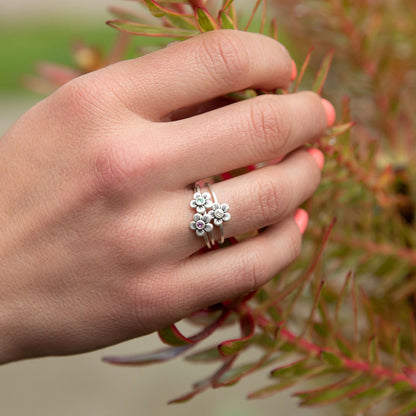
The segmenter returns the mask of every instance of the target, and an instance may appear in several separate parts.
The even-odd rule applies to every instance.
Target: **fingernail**
[[[322,103],[327,117],[327,126],[329,127],[333,125],[335,121],[336,117],[336,113],[334,108],[333,106],[328,100],[321,98]]]
[[[296,64],[294,60],[292,60],[292,66],[291,81],[294,81],[296,79],[297,75],[297,68]]]
[[[308,148],[307,151],[314,159],[321,170],[322,170],[324,165],[325,159],[323,153],[319,150],[315,148]]]
[[[299,229],[301,234],[305,234],[304,233],[307,227],[309,219],[308,213],[304,210],[303,209],[299,209],[295,212],[294,219]]]

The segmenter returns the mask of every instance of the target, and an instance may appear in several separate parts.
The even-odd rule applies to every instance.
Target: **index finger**
[[[290,84],[293,67],[293,62],[284,46],[273,39],[264,35],[233,30],[216,30],[199,35],[142,57],[114,64],[100,71],[100,77],[106,84],[117,89],[117,97],[129,108],[145,118],[156,121],[161,120],[172,111],[200,103],[231,92],[249,88],[258,88],[271,89],[279,87],[284,88]]]

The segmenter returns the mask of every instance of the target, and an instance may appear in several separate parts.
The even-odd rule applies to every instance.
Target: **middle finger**
[[[173,140],[165,141],[164,149],[168,159],[165,164],[169,172],[169,181],[183,186],[201,179],[244,166],[280,157],[300,146],[315,139],[324,133],[328,123],[325,107],[320,97],[312,92],[302,92],[283,96],[264,95],[237,103],[183,120],[160,124],[159,128],[166,129],[166,137],[177,137]]]

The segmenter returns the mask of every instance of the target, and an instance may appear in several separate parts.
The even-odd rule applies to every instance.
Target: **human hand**
[[[307,221],[306,212],[295,210],[318,186],[324,156],[318,151],[298,148],[320,136],[335,117],[333,107],[314,93],[306,92],[287,95],[265,95],[197,114],[197,107],[227,93],[251,87],[269,89],[289,86],[293,62],[280,43],[261,35],[235,31],[216,31],[207,33],[137,59],[118,63],[70,82],[26,113],[0,140],[0,363],[36,356],[70,354],[96,349],[154,331],[178,320],[195,310],[250,291],[265,283],[298,255]],[[243,166],[288,155],[282,162],[214,185],[219,201],[229,203],[232,218],[224,227],[225,238],[267,226],[271,227],[257,236],[233,246],[196,255],[205,243],[188,228],[194,212],[189,205],[193,193],[188,186],[200,179]],[[184,108],[190,117],[175,119]]]

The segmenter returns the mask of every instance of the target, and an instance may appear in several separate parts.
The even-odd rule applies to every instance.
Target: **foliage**
[[[276,0],[273,4],[293,45],[304,54],[297,78],[289,91],[266,91],[252,90],[236,92],[229,97],[238,100],[266,93],[289,93],[308,86],[321,94],[325,83],[325,93],[338,103],[339,123],[315,144],[325,152],[326,162],[322,184],[317,193],[306,205],[311,217],[301,257],[292,265],[255,293],[210,307],[189,317],[189,321],[202,328],[192,337],[184,336],[175,325],[160,332],[160,338],[168,347],[157,352],[131,357],[105,357],[106,362],[123,365],[140,365],[165,361],[186,353],[186,359],[191,362],[219,363],[219,368],[210,376],[195,384],[192,391],[171,402],[182,402],[209,388],[231,385],[255,371],[270,367],[270,384],[251,393],[250,399],[270,396],[303,380],[312,380],[314,387],[295,393],[301,405],[310,406],[337,403],[346,415],[408,415],[416,413],[416,332],[414,316],[416,279],[415,222],[415,160],[413,103],[416,95],[414,21],[416,6],[410,2],[367,0],[353,3],[340,0]],[[200,0],[177,1],[135,0],[135,6],[144,6],[154,17],[143,15],[144,7],[131,10],[116,6],[111,9],[116,18],[108,23],[123,34],[109,58],[94,61],[92,66],[79,65],[78,72],[87,71],[122,58],[129,35],[137,35],[182,40],[202,32],[221,28],[247,30],[253,28],[253,17],[257,12],[258,31],[276,38],[278,33],[276,19],[269,20],[265,0],[257,0],[251,15],[246,19],[236,11],[233,0],[225,0],[220,3]],[[240,339],[224,340],[218,346],[197,350],[199,343],[219,327],[237,324],[241,332]],[[305,38],[318,51],[330,51],[316,63],[315,53],[304,51]],[[262,356],[255,362],[244,361],[245,350],[257,348]],[[43,73],[51,81],[59,85],[59,67]],[[216,180],[224,180],[259,166],[249,167],[224,174]],[[238,239],[230,239],[226,244],[238,244]]]

